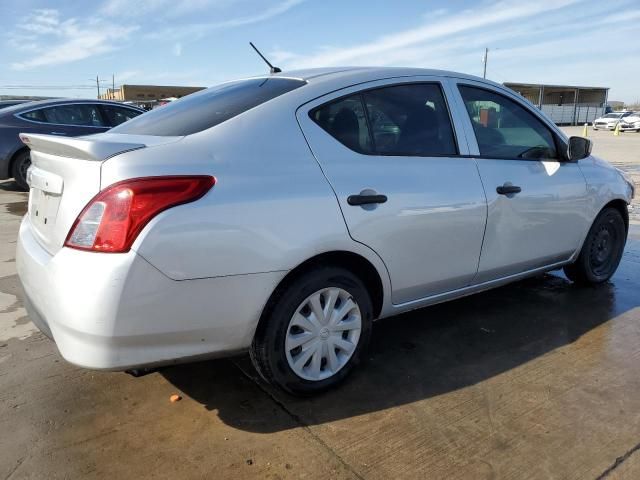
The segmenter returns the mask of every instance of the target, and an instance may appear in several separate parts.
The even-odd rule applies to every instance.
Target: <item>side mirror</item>
[[[567,157],[570,161],[574,162],[587,157],[591,154],[592,147],[592,143],[589,139],[582,137],[577,136],[573,136],[569,138]]]

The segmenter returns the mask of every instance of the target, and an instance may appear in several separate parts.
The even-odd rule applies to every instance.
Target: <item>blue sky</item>
[[[482,56],[485,45],[490,48],[487,77],[493,80],[611,87],[609,99],[631,102],[640,100],[640,2],[636,0],[481,0],[416,1],[297,0],[59,0],[1,0],[0,16],[3,20],[0,47],[0,94],[20,94],[93,97],[96,74],[110,82],[114,73],[116,84],[131,83],[209,86],[228,79],[264,73],[266,68],[247,44],[252,39],[283,70],[306,67],[348,65],[420,66],[482,75]],[[42,86],[27,89],[19,86]]]

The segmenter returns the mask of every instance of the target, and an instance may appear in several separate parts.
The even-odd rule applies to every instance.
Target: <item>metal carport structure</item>
[[[591,123],[597,118],[603,115],[607,101],[609,87],[594,87],[521,83],[505,82],[505,86],[512,89],[538,107],[557,124],[575,125],[586,123]]]

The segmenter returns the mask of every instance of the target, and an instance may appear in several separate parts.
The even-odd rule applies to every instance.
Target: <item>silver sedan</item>
[[[142,115],[106,133],[77,138],[24,134],[20,137],[31,150],[29,209],[20,229],[16,260],[30,317],[55,343],[66,360],[89,369],[126,370],[249,351],[257,370],[267,380],[294,394],[313,394],[340,383],[364,356],[374,320],[481,291],[546,271],[564,268],[569,279],[585,285],[606,282],[617,269],[627,237],[629,204],[634,194],[633,184],[607,162],[591,155],[590,140],[565,136],[549,119],[510,89],[475,77],[443,71],[397,68],[338,68],[290,72],[224,83]]]

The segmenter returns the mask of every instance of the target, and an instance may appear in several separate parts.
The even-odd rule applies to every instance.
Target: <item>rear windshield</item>
[[[219,124],[256,106],[290,91],[305,85],[305,81],[294,79],[272,77],[243,80],[227,83],[198,92],[179,100],[157,108],[110,130],[114,133],[152,135],[159,136],[184,136],[199,132]]]

